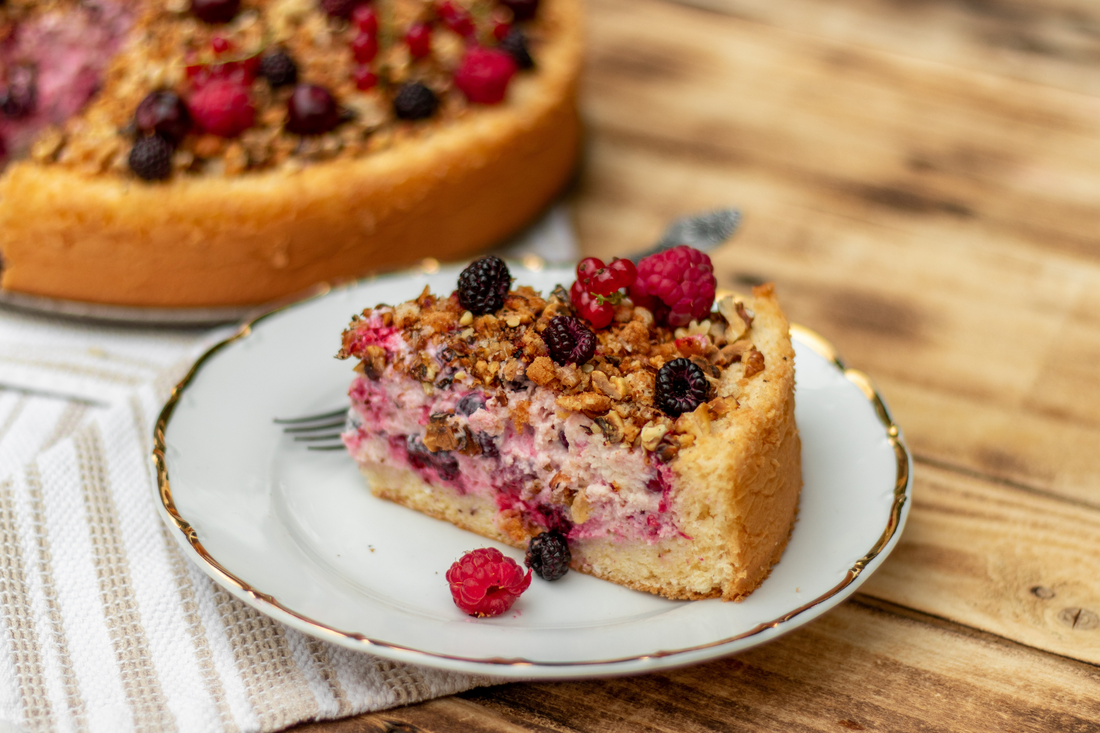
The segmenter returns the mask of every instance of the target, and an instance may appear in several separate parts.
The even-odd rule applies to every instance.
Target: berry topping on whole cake
[[[482,258],[461,271],[454,293],[435,295],[426,289],[412,301],[366,309],[345,330],[339,357],[358,359],[345,442],[377,495],[527,550],[527,563],[542,579],[558,579],[570,567],[632,587],[678,598],[740,598],[756,587],[779,557],[792,526],[801,482],[798,434],[793,420],[793,357],[787,325],[770,286],[757,287],[752,297],[725,295],[715,303],[712,268],[706,254],[682,246],[641,261],[636,269],[655,290],[651,298],[667,305],[660,317],[626,293],[635,284],[635,266],[627,261],[582,260],[570,292],[560,285],[546,296],[513,281],[507,265],[495,257]],[[663,279],[691,270],[679,293],[666,288]],[[694,316],[678,326],[676,313]]]

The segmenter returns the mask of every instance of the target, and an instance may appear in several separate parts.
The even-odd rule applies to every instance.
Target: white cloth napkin
[[[151,460],[152,424],[174,385],[203,351],[233,330],[172,330],[98,325],[0,309],[0,628],[0,733],[11,731],[274,731],[302,721],[342,717],[447,695],[495,680],[397,663],[323,642],[281,625],[234,598],[184,557],[158,516],[156,485]],[[547,259],[572,259],[577,250],[566,212],[560,207],[507,248],[507,255],[539,254]]]

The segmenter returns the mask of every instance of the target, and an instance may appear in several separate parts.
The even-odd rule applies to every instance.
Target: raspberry
[[[408,120],[415,120],[433,117],[438,107],[438,99],[433,91],[422,83],[412,81],[401,86],[394,97],[393,106],[395,114],[398,118]]]
[[[588,292],[580,280],[574,282],[570,292],[570,299],[574,308],[581,317],[588,321],[597,330],[607,327],[613,319],[614,313],[614,306],[608,301],[600,303],[595,295]]]
[[[529,20],[535,16],[537,12],[539,4],[539,0],[499,0],[502,5],[512,10],[514,17],[516,21],[522,21]]]
[[[215,24],[224,24],[234,19],[240,10],[240,0],[191,0],[191,13],[206,23]]]
[[[554,316],[542,336],[547,345],[553,362],[563,366],[569,362],[579,366],[587,362],[594,354],[597,341],[595,333],[587,327],[581,319],[567,316]]]
[[[451,566],[446,575],[455,604],[463,611],[471,616],[484,617],[496,616],[506,612],[531,584],[531,570],[525,574],[518,564],[494,548],[481,548],[465,554]]]
[[[335,100],[328,90],[318,85],[306,84],[297,84],[288,102],[288,116],[285,128],[292,133],[302,135],[320,135],[333,129],[340,123],[340,110]]]
[[[149,135],[136,141],[129,155],[128,162],[130,167],[137,176],[148,181],[167,179],[171,172],[171,162],[173,150],[172,144],[158,135]]]
[[[548,581],[554,581],[561,578],[568,572],[571,555],[566,538],[562,533],[556,530],[552,530],[542,533],[531,539],[526,552],[525,563],[531,569],[541,578]]]
[[[296,84],[298,77],[298,70],[297,65],[291,56],[286,51],[278,50],[265,55],[261,58],[258,72],[260,76],[266,79],[272,88],[276,88]]]
[[[237,81],[232,79],[213,78],[198,88],[191,97],[188,105],[193,119],[203,131],[222,137],[235,137],[253,125],[255,112],[247,88]]]
[[[710,258],[705,253],[684,245],[680,245],[671,249],[642,259],[637,265],[637,278],[631,287],[631,297],[635,304],[650,308],[659,319],[674,327],[687,325],[691,320],[701,321],[707,316],[714,301],[716,283]],[[662,313],[662,308],[654,308],[658,302],[669,308],[667,314]]]
[[[500,41],[499,48],[511,55],[517,65],[521,69],[530,69],[534,67],[534,62],[528,50],[525,34],[519,28],[511,27],[506,33]],[[496,27],[493,32],[496,33]]]
[[[700,404],[706,401],[709,393],[709,385],[702,370],[695,364],[685,358],[678,358],[663,365],[658,372],[654,392],[654,404],[669,416],[676,417],[686,412],[691,412]]]
[[[144,134],[158,134],[174,145],[178,145],[192,125],[191,116],[182,100],[175,92],[168,90],[158,90],[147,95],[138,106],[135,112],[134,121],[136,128]]]
[[[466,53],[454,75],[454,82],[470,102],[482,104],[496,104],[503,101],[509,82],[516,72],[517,66],[515,61],[507,52],[495,48],[473,47]]]
[[[503,307],[504,298],[510,286],[511,276],[506,264],[500,258],[490,255],[475,261],[464,269],[458,279],[458,298],[461,306],[476,315],[480,315],[496,311]]]

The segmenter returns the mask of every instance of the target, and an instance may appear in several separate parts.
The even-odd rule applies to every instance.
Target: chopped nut
[[[744,378],[749,378],[764,370],[765,366],[765,362],[764,355],[754,347],[751,350],[742,356],[742,361],[744,365]]]
[[[650,452],[655,451],[658,445],[668,431],[668,426],[659,422],[650,422],[643,427],[641,431],[641,444],[644,449]]]
[[[571,506],[571,513],[572,521],[576,524],[583,524],[590,517],[590,505],[584,493],[581,492],[576,494]]]
[[[675,426],[677,432],[684,434],[690,434],[700,437],[709,434],[711,430],[711,415],[708,403],[701,403],[693,412],[681,414],[677,419]]]
[[[527,367],[526,374],[527,378],[539,385],[544,386],[553,381],[556,377],[556,371],[553,363],[550,358],[543,356],[539,356]]]
[[[751,324],[751,318],[747,318],[742,315],[745,311],[743,303],[733,295],[722,298],[718,303],[718,310],[728,324],[726,329],[725,336],[726,341],[732,343],[741,338],[747,331]]]
[[[720,397],[710,400],[708,404],[713,415],[717,417],[721,417],[738,408],[739,406],[737,400],[731,397]]]
[[[514,314],[507,317],[505,321],[506,325],[511,328],[515,328],[519,326],[521,322],[520,316]]]
[[[624,436],[624,426],[622,418],[615,411],[611,411],[604,417],[597,417],[594,421],[609,442],[613,444],[621,442]]]
[[[462,315],[458,323],[462,326],[468,326],[473,323],[473,315],[471,311],[467,310]]]
[[[530,423],[530,417],[529,413],[530,401],[518,401],[514,409],[512,415],[513,426],[517,434],[522,434],[524,426]]]
[[[611,401],[608,397],[594,392],[584,392],[573,395],[565,395],[557,398],[556,403],[559,407],[576,412],[580,412],[591,415],[604,414],[610,409]]]
[[[752,342],[745,340],[740,340],[722,347],[712,358],[713,362],[716,366],[723,367],[741,360],[744,353],[753,347]]]
[[[386,364],[385,357],[385,351],[381,346],[375,345],[370,345],[364,348],[364,354],[362,362],[365,375],[372,380],[376,381],[381,378]]]
[[[458,450],[462,446],[453,427],[449,424],[449,420],[452,416],[446,413],[437,413],[430,416],[424,440],[425,447],[432,452],[449,451]]]
[[[613,384],[611,382],[603,371],[599,370],[595,370],[590,373],[590,377],[592,381],[592,386],[597,390],[608,397],[615,400],[621,400],[623,396],[622,391]]]

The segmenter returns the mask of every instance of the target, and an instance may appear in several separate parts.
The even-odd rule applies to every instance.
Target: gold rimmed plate
[[[429,284],[435,293],[454,290],[458,267],[436,271],[399,274],[350,285],[262,317],[207,353],[179,386],[158,420],[155,437],[162,515],[189,557],[232,593],[273,618],[328,641],[397,660],[459,671],[510,677],[553,679],[631,674],[705,661],[755,646],[806,623],[844,600],[883,560],[898,540],[909,507],[910,457],[886,407],[866,375],[846,368],[825,339],[801,327],[792,328],[796,353],[796,416],[802,437],[804,486],[797,523],[783,558],[760,588],[741,603],[669,601],[572,572],[554,584],[536,580],[508,614],[492,619],[472,620],[453,606],[443,573],[465,551],[495,543],[370,495],[352,461],[344,452],[310,452],[283,434],[273,418],[322,413],[345,403],[353,364],[332,358],[349,318],[367,305],[408,300]],[[573,278],[570,269],[513,269],[518,281],[546,291]],[[521,551],[495,545],[521,563]]]

